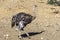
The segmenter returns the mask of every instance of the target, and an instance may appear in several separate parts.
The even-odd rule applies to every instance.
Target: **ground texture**
[[[51,5],[47,4],[47,0],[0,0],[0,40],[20,40],[18,37],[18,32],[14,29],[17,27],[11,28],[11,20],[12,16],[20,12],[25,12],[26,13],[34,16],[33,11],[33,5],[37,5],[36,15],[36,19],[34,20],[29,24],[25,27],[25,30],[27,33],[32,32],[38,32],[45,31],[40,34],[31,36],[31,39],[26,38],[28,37],[21,39],[24,40],[60,40],[60,7],[58,6]],[[56,12],[57,12],[57,13],[56,14]]]

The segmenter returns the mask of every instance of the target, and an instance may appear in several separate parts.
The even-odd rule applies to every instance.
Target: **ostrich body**
[[[28,14],[21,12],[17,14],[12,17],[11,27],[13,28],[15,24],[19,30],[24,31],[24,26],[25,28],[27,24],[31,23],[33,19],[34,19],[36,18]],[[30,38],[28,33],[25,32],[28,37]],[[19,35],[21,38],[20,34],[21,36],[21,31]]]
[[[13,28],[15,24],[20,31],[19,32],[19,38],[21,38],[21,31],[25,32],[28,37],[29,38],[30,38],[29,34],[24,31],[24,27],[26,27],[26,25],[32,22],[36,17],[36,12],[37,10],[36,9],[37,5],[33,5],[33,10],[34,16],[27,14],[23,12],[21,12],[15,15],[13,15],[11,23],[11,27]]]

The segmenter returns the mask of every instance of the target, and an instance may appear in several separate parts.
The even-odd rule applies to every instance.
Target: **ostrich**
[[[27,14],[23,12],[21,12],[15,15],[13,15],[13,17],[12,17],[11,26],[13,28],[15,24],[20,31],[19,33],[19,37],[21,39],[22,37],[21,37],[21,31],[24,31],[28,37],[28,38],[30,38],[29,34],[24,31],[24,27],[26,27],[26,25],[32,22],[32,20],[34,20],[36,18],[36,16],[33,16],[29,14]],[[36,5],[34,6],[33,10],[35,10]],[[35,13],[35,12],[34,13]],[[36,15],[36,14],[35,14]]]

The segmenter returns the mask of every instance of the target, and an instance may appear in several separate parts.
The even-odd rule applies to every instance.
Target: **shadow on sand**
[[[43,33],[45,31],[40,31],[42,32],[30,32],[28,33],[30,37],[31,36],[32,36]],[[22,34],[21,36],[25,38],[26,37],[28,36],[26,34]]]

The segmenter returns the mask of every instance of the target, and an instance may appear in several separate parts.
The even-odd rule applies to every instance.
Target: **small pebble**
[[[5,34],[4,37],[6,36],[10,36],[7,34]]]
[[[43,37],[41,37],[41,40],[43,40]]]
[[[9,36],[10,35],[6,34],[4,36],[7,40]]]

